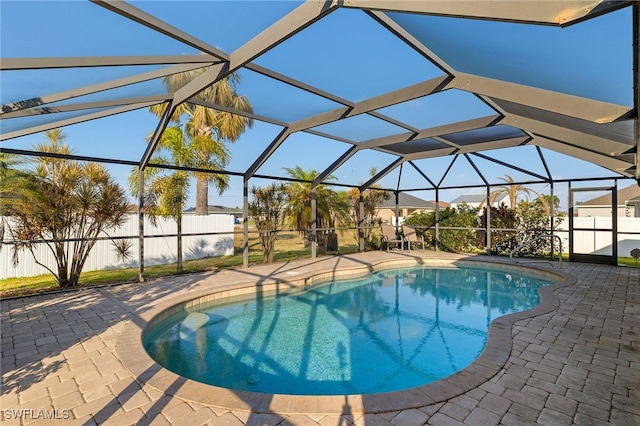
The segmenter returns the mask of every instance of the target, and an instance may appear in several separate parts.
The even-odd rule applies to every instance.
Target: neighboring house
[[[229,214],[234,216],[234,221],[236,224],[242,222],[243,214],[243,210],[240,208],[233,208],[217,205],[208,205],[208,215],[215,214]],[[191,214],[195,214],[195,207],[192,207],[184,211],[184,213]]]
[[[627,200],[626,205],[629,209],[630,217],[640,217],[640,196]]]
[[[640,187],[635,183],[627,187],[617,191],[617,217],[640,217]],[[612,213],[611,204],[611,192],[607,192],[606,195],[600,196],[576,205],[574,209],[574,215],[580,217],[611,217]]]
[[[450,202],[451,208],[457,208],[460,204],[465,203],[471,207],[477,208],[485,204],[486,194],[465,194],[456,198]],[[496,200],[492,204],[493,207],[497,207],[504,203],[507,207],[511,207],[509,198],[507,194],[502,194],[497,196]]]
[[[423,212],[434,211],[436,208],[436,202],[431,200],[427,201],[408,194],[406,193],[400,192],[398,196],[399,224],[403,223],[405,218],[416,212]],[[396,207],[396,202],[394,194],[390,193],[388,199],[382,202],[378,209],[378,217],[386,223],[390,223],[395,225]],[[445,209],[450,205],[444,202],[440,202],[440,209]]]

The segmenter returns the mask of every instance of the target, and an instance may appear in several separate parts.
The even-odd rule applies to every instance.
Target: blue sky
[[[458,70],[632,107],[631,8],[627,8],[565,29],[391,13],[391,17]],[[256,63],[355,102],[442,75],[442,71],[400,41],[362,11],[341,8],[257,59]],[[195,54],[196,50],[134,23],[89,2],[81,1],[0,1],[1,57],[97,56]],[[132,4],[228,53],[232,52],[300,3],[291,1],[221,1],[205,2],[139,1]],[[144,149],[146,136],[156,127],[157,119],[145,109],[63,128],[76,154],[138,161]],[[160,67],[124,67],[23,71],[1,71],[0,91],[3,104],[156,69]],[[243,68],[238,93],[247,95],[256,112],[283,121],[293,121],[339,107],[335,102],[287,86]],[[494,114],[491,109],[467,92],[452,90],[380,110],[384,114],[423,128]],[[292,135],[256,173],[286,177],[283,167],[301,166],[306,169],[324,170],[335,158],[347,150],[349,145],[304,133]],[[282,129],[278,126],[257,121],[231,149],[233,157],[228,170],[243,172]],[[343,122],[321,126],[317,130],[358,141],[404,131],[370,116],[356,116]],[[381,152],[360,152],[334,173],[338,182],[358,184],[367,179],[370,167],[382,169],[397,157]],[[555,178],[614,175],[604,169],[545,150],[546,159]],[[545,175],[534,148],[488,151],[483,153]],[[162,93],[164,88],[159,80],[85,97],[84,101]],[[447,186],[483,183],[472,168],[459,158],[442,185]],[[232,178],[230,189],[220,197],[210,190],[210,204],[241,206],[241,178]],[[519,181],[530,177],[474,157],[486,177],[494,184],[507,173]],[[416,161],[432,180],[439,182],[452,157]],[[429,187],[431,185],[406,163],[402,170],[401,188]],[[5,147],[27,149],[44,139],[38,134],[1,142]],[[128,167],[109,166],[118,180],[125,186]],[[396,187],[400,170],[396,170],[380,182],[385,187]],[[440,199],[448,202],[465,190],[442,192]],[[433,200],[433,190],[411,194]],[[3,125],[3,132],[22,126],[21,122]],[[564,183],[554,190],[564,200]],[[265,180],[253,179],[249,184],[262,185]],[[482,189],[469,189],[466,193],[479,193]],[[544,184],[533,188],[546,192]]]

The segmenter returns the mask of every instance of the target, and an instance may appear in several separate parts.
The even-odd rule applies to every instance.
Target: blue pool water
[[[507,271],[492,271],[484,269],[438,269],[418,267],[375,272],[362,279],[324,284],[295,295],[261,297],[223,305],[203,307],[178,313],[159,324],[144,337],[144,345],[149,354],[164,367],[178,374],[201,382],[232,389],[271,393],[307,395],[334,395],[363,394],[401,390],[436,381],[468,366],[481,352],[485,344],[488,325],[494,318],[510,313],[530,309],[539,303],[538,289],[552,281]]]

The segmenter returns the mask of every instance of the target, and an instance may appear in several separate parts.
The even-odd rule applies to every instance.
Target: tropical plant
[[[304,171],[299,165],[293,168],[285,168],[288,174],[299,182],[292,182],[287,185],[289,203],[285,213],[290,225],[300,230],[303,243],[307,244],[313,222],[311,205],[312,195],[312,187],[311,182],[319,173],[313,170]],[[338,226],[348,225],[350,208],[348,200],[344,194],[334,191],[326,185],[320,184],[315,187],[316,199],[316,228],[326,228]],[[328,176],[325,181],[335,180],[334,176]],[[323,235],[322,230],[318,234]]]
[[[520,201],[518,212],[520,212],[519,221],[520,228],[524,230],[518,236],[518,245],[527,241],[533,241],[519,252],[522,254],[541,255],[545,255],[551,251],[551,239],[542,238],[534,241],[537,237],[549,233],[552,228],[550,213],[551,199],[550,195],[541,195],[531,202]],[[553,199],[554,213],[553,230],[556,230],[562,223],[566,214],[560,211],[560,199],[555,195]]]
[[[364,229],[363,236],[365,242],[374,248],[378,248],[380,241],[379,234],[376,233],[383,220],[378,216],[379,208],[382,203],[390,198],[390,193],[380,189],[379,185],[373,184],[367,189],[361,192],[357,188],[353,188],[348,191],[347,195],[351,208],[351,221],[353,226],[357,226],[355,238],[358,239],[360,231],[358,224],[361,223]],[[372,167],[369,173],[371,177],[375,176],[377,172],[376,167]],[[363,211],[362,217],[360,217],[360,199],[362,195]]]
[[[111,177],[104,167],[95,163],[87,163],[43,156],[38,158],[34,170],[26,170],[12,173],[11,179],[0,179],[3,195],[11,194],[3,202],[3,212],[11,217],[7,229],[13,240],[13,265],[18,263],[20,250],[28,250],[36,263],[49,271],[62,288],[77,286],[85,262],[98,237],[108,236],[108,231],[122,226],[125,221],[128,204],[124,191]],[[71,151],[64,142],[65,136],[58,128],[46,132],[47,143],[41,144],[33,148],[37,151],[55,154],[70,155]],[[44,244],[55,257],[56,267],[52,268],[38,259],[35,248],[38,243]],[[123,240],[112,240],[121,258],[128,258],[131,245]],[[5,167],[2,173],[6,176],[10,168]]]
[[[216,170],[222,170],[228,162],[229,152],[225,142],[236,142],[247,127],[252,127],[253,119],[239,115],[215,109],[215,105],[246,112],[252,112],[252,108],[246,96],[239,96],[236,91],[236,86],[240,81],[240,76],[236,74],[231,74],[193,96],[192,100],[212,105],[213,107],[208,107],[191,102],[185,102],[178,105],[171,119],[175,123],[179,124],[183,116],[187,116],[185,130],[197,153],[193,167]],[[208,214],[208,186],[211,182],[221,194],[228,186],[228,175],[199,172],[194,174],[197,180],[196,189],[196,214]],[[208,67],[163,77],[163,81],[169,92],[174,92],[190,82],[206,71]],[[160,118],[164,113],[166,105],[160,104],[150,107],[150,111]]]
[[[514,179],[510,176],[505,174],[505,176],[497,178],[504,182],[504,185],[499,186],[489,194],[489,204],[493,204],[504,195],[508,196],[510,208],[517,209],[519,198],[524,197],[528,201],[531,194],[537,194],[537,192],[521,184],[515,184]]]
[[[447,208],[439,211],[439,227],[449,227],[457,229],[441,229],[439,233],[438,244],[440,248],[448,251],[461,252],[468,252],[477,248],[478,234],[474,228],[478,227],[478,214],[479,208],[472,207],[465,203],[463,203],[454,208]],[[405,220],[405,224],[419,226],[418,233],[424,235],[426,243],[433,242],[435,245],[435,233],[432,227],[436,224],[435,216],[435,212],[430,212],[414,213]]]
[[[174,218],[177,226],[177,273],[181,273],[183,269],[182,226],[182,213],[189,195],[190,182],[188,173],[181,170],[172,170],[150,167],[146,167],[143,174],[144,184],[144,211],[152,224],[156,224],[158,216]],[[165,165],[192,166],[196,153],[187,136],[179,126],[172,126],[165,129],[156,152],[150,161],[155,164]],[[129,178],[129,184],[132,195],[137,196],[139,189],[139,168],[132,168]],[[169,159],[163,154],[169,154]]]
[[[0,178],[5,179],[9,178],[11,174],[18,172],[17,167],[24,164],[24,160],[19,156],[14,154],[10,154],[2,152],[0,152]]]
[[[490,206],[490,227],[492,231],[491,238],[491,247],[487,247],[487,250],[491,250],[499,252],[515,248],[517,231],[512,230],[518,227],[519,218],[515,209],[508,207],[504,202],[497,207]],[[487,206],[485,206],[479,219],[481,228],[487,228]],[[482,247],[486,246],[486,231],[479,231],[477,246]]]
[[[4,241],[4,236],[9,224],[7,219],[8,211],[7,213],[8,200],[20,197],[19,190],[20,186],[17,181],[22,174],[22,172],[16,168],[25,162],[18,155],[4,153],[0,153],[0,242]],[[0,245],[0,250],[2,249],[2,245]]]
[[[285,214],[285,210],[288,200],[288,194],[287,187],[282,184],[273,183],[269,186],[261,188],[255,187],[251,188],[252,201],[248,205],[249,214],[258,230],[260,242],[263,248],[264,258],[264,263],[269,263],[273,262],[274,249],[277,236],[281,229],[284,222]]]
[[[406,217],[404,223],[416,227],[416,233],[424,238],[425,244],[429,247],[435,247],[435,235],[433,227],[434,227],[436,222],[435,215],[435,211],[417,211]]]

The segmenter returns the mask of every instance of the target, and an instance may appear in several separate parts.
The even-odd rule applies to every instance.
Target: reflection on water
[[[317,286],[301,294],[282,297],[259,297],[253,300],[183,312],[164,321],[145,338],[145,348],[158,363],[183,376],[222,387],[268,393],[339,395],[384,392],[409,388],[441,379],[469,365],[483,350],[489,323],[498,316],[531,308],[538,304],[538,289],[550,282],[507,272],[476,269],[438,269],[409,268],[375,273],[363,279]]]

